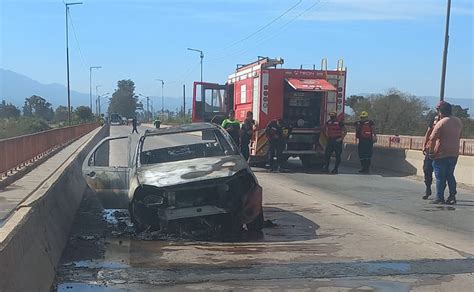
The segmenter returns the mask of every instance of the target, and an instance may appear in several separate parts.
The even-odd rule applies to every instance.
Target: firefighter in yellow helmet
[[[373,150],[373,145],[376,141],[375,124],[372,120],[369,119],[369,115],[367,111],[362,111],[359,116],[360,116],[360,120],[355,123],[356,133],[356,137],[358,140],[358,153],[362,168],[359,172],[362,173],[369,173],[369,168],[371,163],[371,159]]]

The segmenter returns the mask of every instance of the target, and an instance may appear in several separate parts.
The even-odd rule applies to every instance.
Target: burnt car
[[[83,164],[83,173],[89,187],[96,192],[105,208],[128,208],[135,227],[139,230],[150,228],[164,230],[173,222],[196,220],[212,226],[218,225],[227,228],[239,228],[245,224],[248,230],[261,230],[263,223],[262,198],[262,189],[252,171],[227,132],[219,126],[208,123],[194,123],[170,128],[147,130],[139,137],[138,141],[131,141],[134,136],[108,137],[101,141],[90,153]],[[126,157],[126,165],[114,165],[113,160],[118,155],[120,159]],[[129,148],[127,155],[111,142],[122,142],[122,148]]]

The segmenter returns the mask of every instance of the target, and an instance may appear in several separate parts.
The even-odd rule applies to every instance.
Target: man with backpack
[[[329,173],[330,158],[334,151],[336,160],[334,168],[331,172],[333,174],[338,174],[338,168],[341,161],[341,156],[343,148],[343,140],[347,133],[346,129],[343,122],[337,120],[337,113],[334,111],[329,114],[330,120],[326,122],[325,128],[325,134],[327,138],[327,143],[325,153],[325,164],[323,168],[323,173]]]
[[[375,124],[373,121],[368,119],[368,112],[364,111],[360,115],[360,120],[355,123],[356,133],[356,137],[358,140],[358,153],[362,168],[358,172],[367,174],[369,171],[373,149],[373,145],[377,140],[375,132]]]

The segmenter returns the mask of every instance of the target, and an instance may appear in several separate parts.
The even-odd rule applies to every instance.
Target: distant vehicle
[[[84,162],[82,170],[87,183],[99,196],[105,208],[123,208],[128,205],[132,221],[139,231],[150,228],[166,230],[169,223],[185,220],[189,222],[205,222],[205,226],[217,226],[216,230],[239,230],[245,223],[249,231],[259,231],[263,226],[262,189],[252,171],[227,133],[221,127],[208,123],[196,123],[155,130],[146,130],[140,138],[137,146],[131,149],[133,143],[129,143],[128,167],[102,166],[100,161],[108,161],[109,152],[100,150],[102,145],[107,146],[110,140],[129,139],[130,136],[110,137],[103,140],[93,149]]]
[[[243,122],[247,111],[252,111],[257,125],[257,132],[253,135],[251,143],[251,163],[259,163],[267,160],[268,145],[265,130],[268,123],[274,119],[281,118],[289,131],[284,152],[285,158],[292,157],[299,157],[305,167],[320,164],[324,161],[324,151],[326,139],[322,129],[326,122],[331,111],[336,111],[338,120],[344,120],[344,112],[346,81],[346,71],[342,60],[338,61],[336,70],[327,70],[327,62],[323,59],[321,69],[302,69],[286,69],[281,67],[284,62],[282,58],[274,59],[260,57],[256,62],[239,66],[233,74],[229,75],[226,84],[222,85],[213,83],[199,82],[194,82],[193,99],[193,122],[213,122],[219,124],[228,114],[230,110],[235,110],[236,119]]]
[[[117,113],[111,113],[110,116],[110,125],[115,126],[121,125],[123,124],[122,119],[122,117]]]

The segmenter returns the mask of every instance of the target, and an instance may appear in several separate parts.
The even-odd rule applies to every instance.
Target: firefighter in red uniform
[[[369,173],[369,168],[371,163],[371,159],[373,150],[373,145],[377,140],[375,132],[375,123],[371,120],[368,119],[368,113],[364,110],[360,115],[360,120],[355,123],[356,131],[356,137],[358,140],[358,153],[362,168],[359,172],[362,173]]]
[[[330,172],[333,174],[337,174],[339,165],[341,161],[341,156],[343,148],[343,140],[347,133],[346,129],[343,122],[336,120],[337,114],[336,112],[331,112],[329,116],[330,116],[330,120],[326,122],[325,129],[325,133],[327,138],[327,142],[325,154],[325,164],[323,168],[323,173],[329,173],[330,158],[331,158],[333,152],[335,152],[336,161],[334,169]]]

